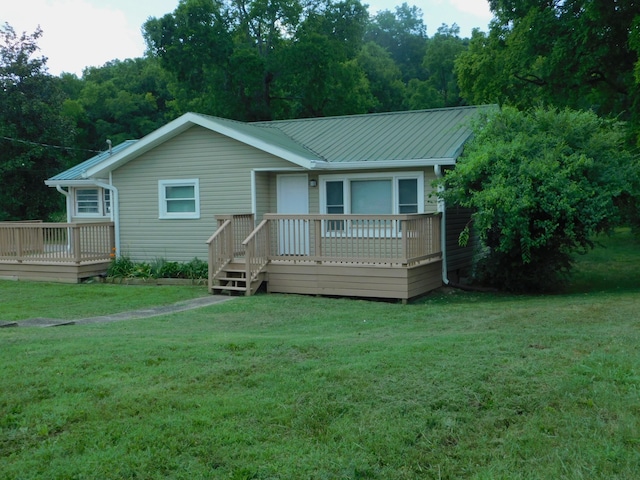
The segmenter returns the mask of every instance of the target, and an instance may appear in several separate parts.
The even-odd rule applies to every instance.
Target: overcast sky
[[[150,17],[160,17],[173,11],[178,4],[177,0],[10,0],[4,2],[0,10],[0,23],[9,23],[19,35],[23,32],[32,33],[39,24],[44,34],[38,42],[40,53],[48,58],[47,65],[51,74],[58,75],[63,72],[69,72],[81,76],[83,69],[88,66],[100,66],[111,60],[141,57],[145,48],[140,26]],[[486,32],[491,16],[487,0],[418,0],[406,2],[423,10],[423,19],[427,27],[427,35],[432,36],[441,24],[459,24],[461,37],[469,37],[475,26]],[[393,10],[404,0],[372,0],[361,2],[369,5],[369,12],[373,14],[381,10]]]

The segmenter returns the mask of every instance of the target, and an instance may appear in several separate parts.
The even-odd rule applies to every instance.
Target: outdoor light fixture
[[[316,187],[317,185],[317,180],[313,179],[312,178],[309,182],[309,186],[312,187]]]

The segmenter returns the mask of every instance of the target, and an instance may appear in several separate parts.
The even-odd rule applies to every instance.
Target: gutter
[[[455,165],[455,157],[444,157],[440,158],[415,159],[397,160],[360,161],[354,162],[325,162],[311,161],[310,170],[355,170],[366,169],[370,170],[379,169],[434,166],[434,168],[438,168],[442,165],[452,166]]]
[[[442,280],[444,285],[449,285],[447,262],[446,230],[446,207],[444,199],[438,197],[438,212],[441,213],[441,239],[442,261]],[[434,167],[434,171],[438,179],[442,179],[444,175],[440,164],[436,164]],[[444,190],[444,185],[438,184],[438,194]]]
[[[71,223],[72,218],[71,213],[72,206],[71,202],[70,193],[66,190],[63,189],[61,185],[56,185],[56,190],[62,194],[66,197],[66,205],[67,219],[67,223]]]

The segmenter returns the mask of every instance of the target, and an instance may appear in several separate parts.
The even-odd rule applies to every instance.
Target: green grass
[[[62,319],[72,319],[111,314],[131,310],[171,304],[180,301],[207,295],[206,286],[129,286],[93,283],[81,284],[62,284],[31,282],[0,281],[0,321],[12,321],[38,317]]]
[[[0,329],[0,473],[7,479],[130,478],[159,479],[459,479],[636,479],[640,462],[640,285],[627,280],[618,289],[607,260],[623,251],[633,278],[638,281],[640,254],[617,237],[609,242],[608,254],[589,267],[590,255],[580,260],[581,278],[570,286],[571,293],[549,296],[515,296],[444,291],[408,305],[357,300],[278,295],[259,295],[180,314],[135,321],[56,328]],[[589,291],[589,271],[603,273]],[[70,288],[69,301],[82,289]],[[37,300],[23,309],[37,308]]]

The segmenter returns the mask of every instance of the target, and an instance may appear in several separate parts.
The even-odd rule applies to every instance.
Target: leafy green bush
[[[185,278],[194,279],[199,279],[208,278],[208,266],[207,262],[194,258],[189,262],[182,265],[182,272]]]
[[[136,265],[128,256],[123,255],[113,259],[107,271],[107,276],[112,277],[120,278],[124,278],[131,277]]]
[[[466,146],[464,156],[444,179],[444,198],[450,203],[475,210],[473,221],[483,249],[475,270],[480,281],[505,290],[518,291],[536,291],[551,290],[561,284],[571,270],[574,254],[586,252],[593,247],[594,234],[605,232],[624,222],[629,213],[621,210],[621,202],[638,208],[640,168],[638,156],[625,148],[624,139],[625,132],[620,123],[599,118],[592,112],[539,108],[526,112],[506,107],[476,126],[474,139]]]
[[[134,262],[127,256],[122,255],[118,258],[114,258],[107,272],[108,277],[125,278],[173,278],[196,279],[204,279],[208,278],[208,266],[207,262],[195,258],[189,262],[183,263],[172,261],[168,261],[162,258],[157,258],[150,263],[144,262]]]

